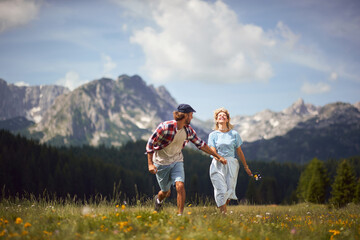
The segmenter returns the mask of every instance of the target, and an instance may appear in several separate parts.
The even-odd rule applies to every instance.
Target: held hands
[[[214,157],[215,159],[225,165],[227,164],[227,160],[223,157],[217,158],[218,157]]]
[[[149,164],[148,167],[150,173],[155,174],[156,174],[158,170],[157,169],[155,165],[151,164]]]

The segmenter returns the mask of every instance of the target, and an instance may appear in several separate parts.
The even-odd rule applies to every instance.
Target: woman
[[[227,213],[227,205],[230,201],[231,198],[237,200],[235,190],[239,168],[239,163],[235,156],[235,152],[240,159],[243,165],[245,170],[249,176],[253,176],[248,166],[241,148],[242,141],[238,132],[232,129],[233,127],[230,123],[230,116],[228,111],[223,108],[215,110],[214,116],[215,122],[215,130],[209,134],[208,145],[221,156],[222,156],[227,160],[227,164],[223,164],[213,158],[210,168],[210,176],[214,189],[214,195],[216,203],[221,213]]]

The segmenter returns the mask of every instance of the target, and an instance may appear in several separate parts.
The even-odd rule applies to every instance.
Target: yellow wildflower
[[[340,234],[340,231],[336,230],[329,230],[330,233],[333,233],[333,235],[331,235],[330,240],[333,240],[335,238],[333,237],[337,235]]]
[[[138,219],[142,217],[143,216],[137,216],[136,218]]]
[[[123,210],[127,207],[123,204],[122,206],[121,206],[122,211]]]
[[[46,235],[51,236],[52,234],[52,232],[49,232],[45,230],[42,232]]]
[[[24,225],[25,229],[26,228],[33,226],[28,222],[27,221]]]
[[[23,221],[19,216],[17,219],[16,217],[15,223],[17,224],[21,224]]]
[[[117,203],[116,208],[119,208],[119,205]]]

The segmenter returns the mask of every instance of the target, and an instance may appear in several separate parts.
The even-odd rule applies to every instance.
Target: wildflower
[[[137,219],[139,219],[143,216],[138,215],[140,216],[136,216]]]
[[[122,211],[123,210],[126,208],[124,204],[121,206]]]
[[[193,213],[191,212],[186,213],[189,215],[190,215]]]
[[[22,232],[22,235],[28,235],[29,232],[25,230]]]
[[[336,230],[329,230],[329,232],[333,234],[330,239],[332,240],[334,236],[338,235],[339,233],[340,235],[340,231]]]
[[[105,216],[103,216],[102,219],[103,220],[107,219],[107,217]]]
[[[52,234],[52,232],[49,232],[45,230],[42,232],[46,235],[51,236]]]
[[[192,205],[193,204],[189,204],[188,207],[191,207]]]
[[[0,237],[4,236],[6,234],[7,230],[5,228],[4,230],[0,232]]]
[[[17,224],[21,224],[23,221],[19,216],[17,219],[16,217],[15,223]]]
[[[81,212],[82,214],[82,215],[86,216],[90,214],[91,210],[88,206],[84,206],[86,207],[83,207]]]
[[[9,233],[9,237],[11,238],[14,237],[18,237],[21,236],[17,233]]]
[[[28,222],[27,221],[24,225],[24,228],[27,228],[33,226]]]
[[[158,213],[158,212],[154,210],[153,213],[154,214]]]
[[[117,203],[116,208],[119,208],[119,205]]]
[[[125,228],[123,227],[128,225],[128,222],[118,222],[117,225],[119,225],[119,228],[121,229]]]

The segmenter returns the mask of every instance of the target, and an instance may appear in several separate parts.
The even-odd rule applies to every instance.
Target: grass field
[[[358,205],[350,205],[341,209],[331,209],[324,205],[303,204],[284,206],[263,206],[245,205],[229,206],[227,216],[220,215],[216,207],[211,205],[192,206],[191,203],[187,205],[183,216],[177,216],[175,205],[167,204],[162,212],[154,212],[151,202],[131,207],[103,201],[97,204],[89,204],[85,205],[69,201],[56,202],[50,201],[22,200],[1,200],[0,205],[0,239],[124,239],[128,238],[141,239],[265,239],[360,239],[360,209]]]

